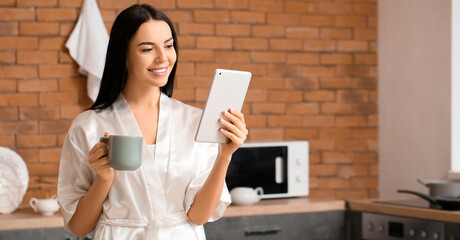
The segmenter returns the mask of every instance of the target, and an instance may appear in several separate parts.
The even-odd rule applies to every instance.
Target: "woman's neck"
[[[127,85],[123,91],[122,93],[124,97],[132,109],[133,108],[150,109],[154,108],[154,109],[159,107],[159,103],[161,92],[159,87],[151,87],[147,89],[143,89],[139,88],[135,89],[131,88]]]

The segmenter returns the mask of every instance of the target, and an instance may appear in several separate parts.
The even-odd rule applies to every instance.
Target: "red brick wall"
[[[141,1],[150,3],[164,11],[174,22],[179,36],[180,56],[174,97],[196,106],[203,106],[215,67],[252,71],[253,78],[243,110],[250,130],[249,141],[309,140],[310,144],[310,164],[311,196],[335,197],[340,199],[377,197],[378,160],[377,155],[377,109],[376,0],[310,0],[171,0]],[[32,196],[45,197],[55,194],[61,145],[72,119],[92,103],[86,95],[86,79],[78,74],[77,68],[64,45],[77,20],[82,0],[0,0],[0,146],[6,146],[18,152],[27,164],[30,175],[29,187],[23,206]],[[131,0],[97,0],[108,30],[119,11],[137,1]]]

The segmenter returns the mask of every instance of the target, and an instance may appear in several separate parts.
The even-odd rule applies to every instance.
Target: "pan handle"
[[[417,182],[418,182],[423,185],[427,187],[428,187],[428,183],[425,181],[419,178],[418,177]]]
[[[403,193],[412,194],[417,196],[434,204],[437,203],[435,198],[432,197],[428,195],[418,192],[407,190],[397,190],[398,193]]]

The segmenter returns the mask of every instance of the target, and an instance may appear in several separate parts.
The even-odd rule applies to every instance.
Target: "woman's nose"
[[[155,62],[160,63],[168,60],[167,59],[167,58],[166,54],[163,49],[159,50],[159,52],[158,50],[157,55],[154,60]]]

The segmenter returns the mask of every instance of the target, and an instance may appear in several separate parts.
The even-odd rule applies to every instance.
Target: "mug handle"
[[[99,142],[103,142],[107,140],[107,141],[111,138],[108,136],[104,136],[100,138]]]
[[[263,188],[262,187],[259,187],[255,188],[256,193],[259,195],[263,195],[264,193]]]
[[[30,206],[32,207],[35,212],[36,212],[38,211],[36,207],[36,205],[38,202],[39,201],[35,198],[31,198],[29,202]]]

